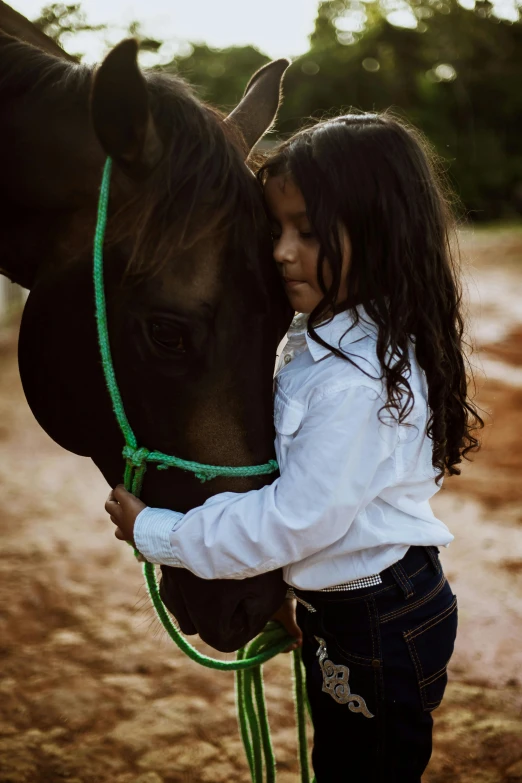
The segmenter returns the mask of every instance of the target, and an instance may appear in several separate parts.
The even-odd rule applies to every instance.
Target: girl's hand
[[[285,598],[285,599],[279,610],[273,615],[271,619],[275,620],[281,624],[286,629],[289,634],[295,638],[295,642],[283,651],[285,652],[290,652],[298,647],[302,646],[302,632],[296,622],[296,600],[291,598]]]
[[[133,534],[135,521],[138,515],[146,506],[144,503],[129,492],[120,484],[115,487],[111,492],[105,504],[105,509],[110,516],[111,521],[116,525],[115,537],[120,540],[129,541],[134,545],[134,538]]]

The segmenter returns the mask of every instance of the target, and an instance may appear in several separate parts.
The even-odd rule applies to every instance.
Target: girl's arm
[[[345,535],[357,513],[395,479],[394,451],[399,434],[396,422],[380,423],[378,415],[384,403],[373,386],[356,384],[331,394],[311,406],[289,448],[283,474],[270,485],[245,493],[222,493],[209,498],[203,505],[183,514],[168,510],[145,507],[137,516],[134,528],[134,540],[139,551],[151,562],[184,567],[205,579],[230,578],[241,579],[297,562],[332,544]]]

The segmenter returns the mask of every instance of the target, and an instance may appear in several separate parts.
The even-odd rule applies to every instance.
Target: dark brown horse
[[[136,64],[137,44],[130,39],[115,47],[97,70],[75,64],[40,40],[12,31],[37,46],[0,33],[0,172],[3,204],[0,231],[0,272],[30,289],[20,334],[19,364],[26,397],[38,421],[51,437],[69,451],[92,458],[112,487],[122,480],[122,441],[103,382],[95,331],[91,263],[97,197],[104,160],[109,154],[114,162],[105,261],[110,337],[117,376],[127,414],[140,445],[197,462],[236,466],[263,463],[273,457],[272,374],[275,350],[291,317],[272,259],[270,237],[258,184],[244,162],[251,148],[273,121],[279,102],[281,77],[288,64],[284,59],[267,65],[252,78],[240,104],[227,118],[198,100],[182,80],[160,72],[142,73]],[[186,633],[196,633],[219,650],[234,650],[258,633],[282,601],[285,589],[280,570],[251,579],[204,582],[183,569],[163,569],[163,599]],[[215,479],[203,485],[188,472],[148,468],[142,497],[148,504],[185,511],[223,490],[242,491],[260,487],[272,478]]]

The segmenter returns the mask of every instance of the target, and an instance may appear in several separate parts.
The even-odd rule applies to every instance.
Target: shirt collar
[[[332,320],[316,327],[315,331],[325,342],[334,347],[343,350],[349,345],[369,336],[376,338],[377,332],[377,326],[369,317],[362,306],[357,306],[357,311],[359,318],[359,323],[355,323],[353,315],[348,311],[344,311],[335,315]],[[305,331],[306,340],[309,351],[314,361],[319,361],[332,353],[331,348],[327,348],[317,342]],[[296,318],[303,317],[300,313]],[[304,328],[307,329],[307,323]]]

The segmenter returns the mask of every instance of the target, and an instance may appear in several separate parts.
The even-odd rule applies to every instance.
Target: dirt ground
[[[16,327],[0,331],[0,519],[0,783],[246,783],[249,779],[236,724],[233,675],[204,669],[189,661],[167,640],[148,606],[140,572],[130,552],[113,538],[112,529],[102,510],[108,488],[89,461],[63,452],[39,429],[25,403],[16,367]],[[478,352],[471,360],[477,368],[478,397],[487,418],[484,449],[459,477],[446,481],[433,506],[457,537],[441,554],[445,570],[459,599],[459,633],[444,704],[435,712],[435,744],[425,783],[522,783],[522,528],[520,427],[522,423],[522,230],[504,229],[463,234],[463,248],[468,262],[466,278]],[[298,783],[289,656],[280,656],[265,667],[269,708],[278,764],[278,783]]]

